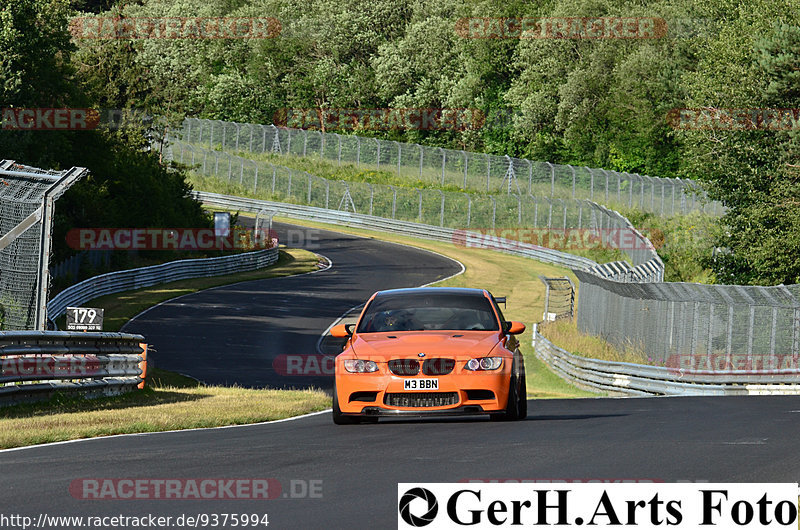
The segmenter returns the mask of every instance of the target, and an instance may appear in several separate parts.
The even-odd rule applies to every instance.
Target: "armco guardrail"
[[[662,367],[592,359],[572,354],[558,347],[534,330],[533,345],[536,356],[544,362],[563,378],[577,385],[614,393],[642,396],[653,395],[679,396],[686,395],[741,395],[796,394],[800,392],[799,369],[772,370],[764,374],[756,374],[743,370],[733,370],[725,372],[683,370],[679,367]]]
[[[389,219],[435,227],[456,229],[469,246],[507,250],[509,242],[494,243],[507,230],[517,233],[517,239],[529,239],[530,247],[537,247],[543,238],[567,248],[591,248],[604,245],[621,250],[632,264],[623,277],[627,281],[660,281],[663,277],[663,265],[651,242],[632,226],[629,220],[617,212],[589,200],[579,199],[553,199],[541,196],[504,194],[484,195],[429,189],[406,188],[387,185],[329,180],[305,172],[266,162],[252,160],[171,139],[164,158],[192,164],[200,175],[215,178],[235,193],[248,193],[267,200],[315,207],[319,209],[359,213],[375,218]],[[599,269],[597,273],[605,277],[618,278],[616,269]]]
[[[49,301],[47,308],[48,318],[52,320],[63,314],[67,307],[79,305],[100,296],[184,279],[213,276],[249,271],[265,267],[276,262],[278,258],[278,247],[214,258],[204,258],[180,260],[152,266],[108,273],[87,279],[66,289]]]
[[[248,212],[258,212],[266,210],[288,217],[326,223],[351,226],[367,229],[383,231],[420,238],[453,242],[457,231],[451,228],[428,225],[349,212],[294,204],[230,196],[207,192],[194,191],[193,195],[198,200],[209,206]],[[586,269],[598,265],[594,262],[586,258],[546,248],[496,237],[492,242],[498,244],[497,250],[571,268]]]
[[[57,392],[61,392],[92,397],[114,395],[142,388],[146,369],[146,345],[141,335],[113,333],[48,332],[32,331],[0,332],[0,406],[45,399]]]

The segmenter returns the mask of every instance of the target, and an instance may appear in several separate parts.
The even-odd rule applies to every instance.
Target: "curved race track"
[[[800,400],[796,397],[708,397],[704,398],[600,399],[531,401],[528,421],[499,424],[482,419],[387,421],[374,425],[336,427],[328,412],[282,422],[241,427],[115,437],[0,452],[4,486],[0,514],[47,515],[141,515],[168,516],[231,513],[269,513],[270,528],[323,529],[397,528],[397,482],[450,482],[477,479],[568,480],[583,479],[795,482],[799,474]],[[427,261],[432,256],[402,247],[376,252],[369,241],[327,234],[319,252],[329,256],[339,268],[327,273],[220,288],[160,306],[139,318],[129,329],[147,333],[150,342],[160,341],[159,366],[180,368],[212,382],[217,361],[201,362],[207,352],[230,346],[237,360],[269,365],[269,356],[291,343],[311,352],[320,332],[344,309],[363,301],[365,292],[389,286],[421,284],[455,272],[449,263]],[[240,500],[81,500],[69,494],[72,480],[86,478],[210,478],[276,478],[283,486],[277,499],[264,501]],[[292,481],[321,481],[320,498],[291,498]],[[270,342],[268,329],[286,328],[291,323],[287,342]],[[281,299],[291,311],[271,313],[267,309]],[[246,382],[270,381],[271,374],[261,370]],[[217,381],[231,381],[245,374],[227,370]],[[166,334],[156,335],[158,323],[168,324]],[[178,359],[194,361],[187,365],[169,364]]]
[[[349,309],[363,302],[376,291],[389,288],[419,286],[457,274],[462,270],[461,264],[449,258],[420,249],[323,230],[275,223],[273,227],[281,240],[327,257],[334,264],[330,269],[316,273],[283,278],[252,281],[214,288],[168,301],[140,315],[124,327],[124,331],[143,334],[155,349],[155,365],[161,368],[181,372],[211,384],[282,388],[303,386],[332,387],[332,377],[284,377],[273,370],[272,361],[279,355],[315,354],[317,340],[333,321]]]

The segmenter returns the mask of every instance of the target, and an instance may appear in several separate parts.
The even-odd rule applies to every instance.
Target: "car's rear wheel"
[[[332,410],[333,420],[335,424],[340,425],[348,425],[355,424],[359,423],[359,417],[347,416],[342,413],[339,405],[337,387],[334,381],[333,394],[333,403]]]
[[[511,421],[522,420],[527,417],[527,399],[526,378],[524,365],[524,361],[520,357],[518,366],[516,358],[512,367],[512,375],[509,382],[509,391],[506,409],[503,412],[491,414],[490,418],[495,421]],[[516,367],[519,366],[519,371]]]

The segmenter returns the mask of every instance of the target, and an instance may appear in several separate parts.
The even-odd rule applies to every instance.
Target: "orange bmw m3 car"
[[[489,414],[494,420],[521,420],[527,416],[525,368],[516,335],[525,332],[524,324],[505,320],[496,300],[487,290],[462,288],[424,288],[383,290],[374,294],[367,302],[356,324],[338,325],[331,329],[332,336],[347,339],[343,352],[336,357],[333,403],[333,419],[336,424],[375,422],[381,417]]]

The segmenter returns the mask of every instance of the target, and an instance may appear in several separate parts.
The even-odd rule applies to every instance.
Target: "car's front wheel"
[[[333,401],[332,410],[333,420],[335,424],[340,425],[347,425],[359,423],[358,419],[357,417],[347,416],[342,413],[339,405],[337,388],[334,380],[333,395]]]
[[[526,379],[524,362],[520,356],[518,366],[516,359],[512,368],[512,375],[509,382],[509,391],[506,409],[503,412],[491,414],[490,418],[495,421],[513,421],[522,420],[527,417],[527,396]],[[519,365],[519,370],[516,369]]]

